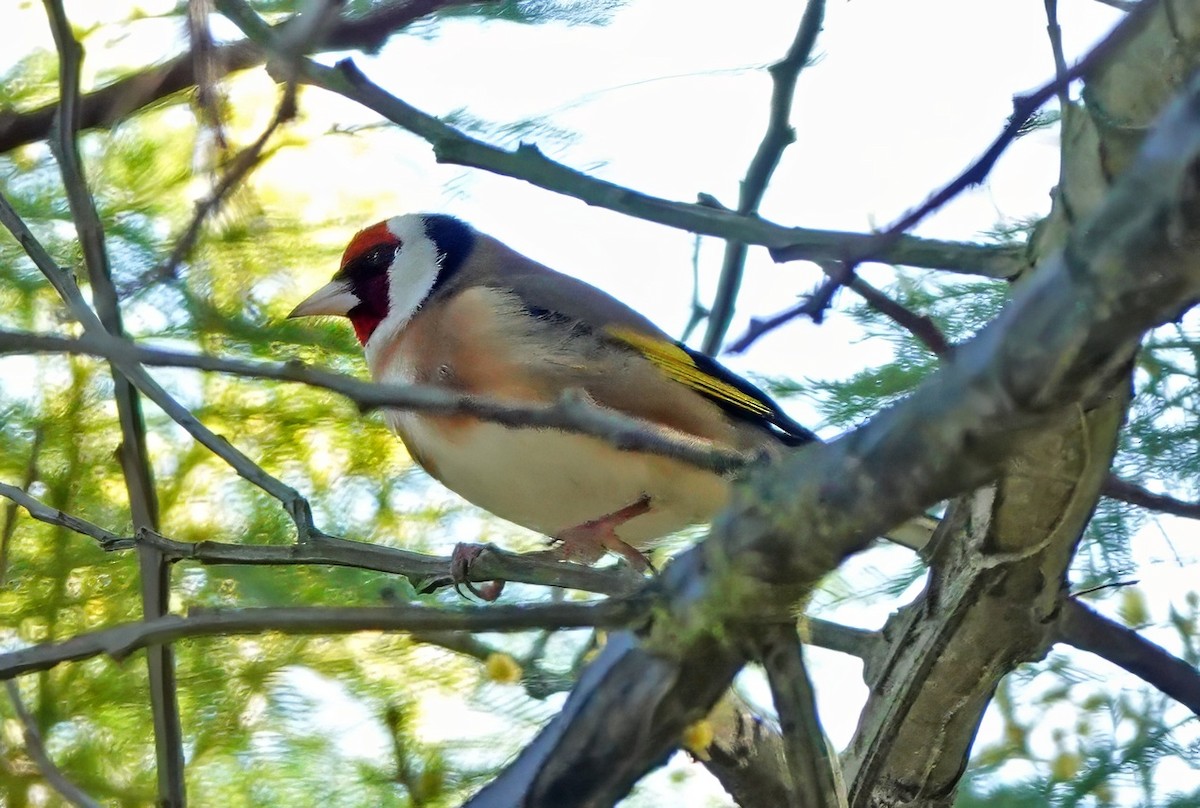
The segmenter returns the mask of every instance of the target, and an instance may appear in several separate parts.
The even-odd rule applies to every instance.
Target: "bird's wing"
[[[758,425],[787,445],[798,445],[819,440],[815,434],[792,419],[762,390],[729,370],[713,359],[674,340],[645,317],[614,297],[582,281],[554,271],[515,252],[496,241],[485,237],[480,239],[474,258],[478,266],[488,268],[490,277],[500,279],[522,302],[526,309],[544,322],[552,322],[564,331],[586,328],[597,339],[621,350],[634,352],[650,362],[661,376],[681,385],[714,403],[735,420]],[[629,402],[613,402],[623,409],[632,409]],[[464,280],[470,276],[475,268],[467,267]]]
[[[694,350],[679,342],[623,325],[609,325],[604,328],[605,335],[638,352],[656,366],[664,375],[684,385],[715,403],[728,413],[737,417],[775,427],[781,440],[793,446],[820,440],[816,435],[789,417],[768,395],[745,379],[737,375],[707,355]]]

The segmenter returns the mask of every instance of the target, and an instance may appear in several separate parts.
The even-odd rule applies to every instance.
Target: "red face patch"
[[[344,252],[341,261],[340,267],[344,268],[352,261],[362,256],[375,247],[396,245],[398,241],[396,237],[387,227],[387,222],[383,221],[358,232],[351,240]]]

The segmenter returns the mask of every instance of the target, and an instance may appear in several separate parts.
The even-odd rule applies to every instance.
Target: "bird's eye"
[[[369,267],[382,269],[386,268],[394,257],[398,247],[388,246],[380,246],[374,248],[367,253],[362,262]]]

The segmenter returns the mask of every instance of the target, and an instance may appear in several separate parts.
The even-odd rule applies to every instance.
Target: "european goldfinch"
[[[709,445],[772,452],[818,440],[814,434],[787,416],[764,392],[712,359],[676,341],[643,316],[601,290],[535,262],[449,215],[408,213],[373,225],[354,235],[331,282],[300,303],[289,316],[336,315],[348,317],[364,350],[370,374],[377,382],[437,385],[459,392],[515,401],[549,403],[568,390],[582,391],[596,404],[629,414]],[[386,410],[384,417],[423,469],[450,489],[493,514],[558,540],[562,557],[591,562],[608,550],[620,553],[640,569],[647,567],[642,551],[681,527],[710,520],[727,502],[732,480],[665,457],[618,449],[597,438],[551,429],[513,428],[468,417]]]

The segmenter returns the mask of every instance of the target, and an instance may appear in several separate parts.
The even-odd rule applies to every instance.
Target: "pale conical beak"
[[[361,302],[344,281],[332,281],[311,295],[294,308],[288,316],[289,319],[307,316],[322,315],[330,315],[345,316]]]

